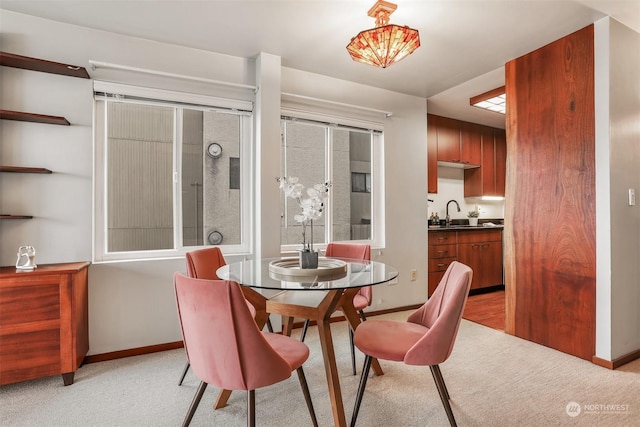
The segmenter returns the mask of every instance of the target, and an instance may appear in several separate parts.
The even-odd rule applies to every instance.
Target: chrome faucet
[[[446,207],[446,226],[449,226],[451,221],[450,216],[448,211],[450,202],[454,202],[456,205],[458,213],[459,212],[461,211],[460,207],[457,201],[452,199],[453,200],[448,201]]]

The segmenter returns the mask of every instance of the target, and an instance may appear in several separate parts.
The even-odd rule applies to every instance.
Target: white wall
[[[640,195],[640,34],[611,18],[610,132],[611,150],[611,223],[612,293],[611,297],[612,313],[612,355],[614,359],[640,349],[640,205],[628,206],[628,189],[632,188]]]
[[[279,92],[288,92],[394,112],[393,117],[385,119],[386,215],[386,246],[372,253],[373,258],[393,265],[400,270],[399,284],[378,286],[374,291],[373,310],[422,303],[427,294],[426,279],[426,100],[313,74],[280,67],[280,57],[262,53],[258,60],[228,56],[72,26],[3,10],[0,18],[2,51],[87,67],[92,78],[117,81],[133,79],[136,84],[207,94],[213,90],[207,84],[182,81],[172,82],[167,79],[103,69],[91,70],[87,61],[94,60],[230,82],[260,86],[256,101],[257,181],[261,190],[257,195],[255,252],[266,256],[277,255],[280,218],[278,205],[279,191],[273,179],[279,172]],[[68,127],[2,121],[2,164],[44,166],[56,171],[53,175],[17,175],[2,178],[2,212],[33,213],[37,217],[28,221],[2,221],[1,265],[13,265],[18,245],[33,244],[38,251],[36,259],[40,264],[90,260],[92,253],[92,81],[1,67],[2,75],[2,108],[66,116],[73,125]],[[177,259],[93,264],[89,270],[90,355],[181,340],[173,295],[172,278],[174,271],[184,271],[184,260]],[[410,268],[418,271],[417,282],[408,282]]]
[[[628,205],[628,188],[634,188],[637,192],[640,186],[640,145],[640,78],[640,34],[609,18],[604,18],[595,24],[595,41],[596,137],[597,268],[596,315],[596,356],[605,360],[614,360],[640,349],[640,254],[640,207]]]

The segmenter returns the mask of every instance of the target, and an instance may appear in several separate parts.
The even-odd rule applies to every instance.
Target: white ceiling
[[[581,28],[607,15],[640,32],[640,0],[396,0],[398,7],[389,22],[419,29],[422,46],[406,59],[384,70],[352,61],[346,51],[346,45],[359,31],[374,27],[374,19],[366,15],[375,0],[104,0],[0,0],[0,8],[77,25],[236,56],[251,57],[263,52],[280,55],[284,66],[357,82],[430,99],[428,111],[494,126],[503,126],[505,117],[468,106],[468,98],[504,84],[503,67],[505,63]]]

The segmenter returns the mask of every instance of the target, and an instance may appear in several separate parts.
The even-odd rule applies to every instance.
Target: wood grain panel
[[[507,64],[507,96],[509,100],[507,119],[508,176],[505,221],[507,256],[507,316],[507,331],[524,338],[591,361],[595,351],[595,157],[594,62],[593,29],[592,25]]]
[[[0,372],[0,385],[52,375],[60,374],[60,329],[47,329],[26,333],[12,334],[0,336]]]
[[[17,324],[56,319],[60,318],[60,301],[58,284],[45,277],[43,283],[37,283],[26,286],[18,284],[15,286],[0,286],[0,326],[14,325]],[[25,310],[26,306],[30,309]]]

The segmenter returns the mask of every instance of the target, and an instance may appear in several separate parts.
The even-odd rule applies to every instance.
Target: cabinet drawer
[[[60,373],[61,366],[60,359],[61,348],[60,329],[46,329],[38,331],[32,331],[25,333],[8,334],[0,336],[1,345],[0,350],[0,358],[2,362],[0,369],[0,385],[53,375]]]
[[[457,242],[457,232],[438,232],[428,231],[428,245],[454,244],[458,243]]]
[[[450,263],[456,260],[456,257],[448,257],[450,258],[429,259],[428,268],[428,272],[434,272],[445,271],[448,267]]]
[[[501,230],[484,230],[482,231],[458,231],[457,242],[460,243],[475,243],[495,241],[502,241],[502,234]]]
[[[450,244],[448,245],[432,245],[428,247],[428,255],[429,259],[437,259],[451,257],[457,257],[457,244]]]
[[[33,322],[52,320],[60,318],[60,287],[58,283],[60,277],[54,276],[52,281],[46,276],[38,280],[34,280],[28,285],[24,285],[14,284],[10,282],[6,285],[3,283],[0,287],[0,326],[4,327],[8,326]]]

